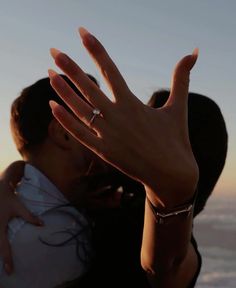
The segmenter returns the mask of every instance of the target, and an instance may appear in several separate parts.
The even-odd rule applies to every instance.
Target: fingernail
[[[4,264],[4,268],[7,274],[10,275],[12,272],[12,268],[10,264],[6,263]]]
[[[50,53],[53,58],[57,64],[57,65],[59,64],[64,65],[68,65],[69,61],[69,57],[65,54],[59,50],[55,48],[51,48],[50,51]]]
[[[48,69],[48,74],[50,79],[51,78],[58,75],[53,69]]]
[[[197,57],[199,54],[199,48],[195,48],[192,53],[192,55]]]
[[[83,43],[84,41],[86,45],[86,43],[93,44],[95,41],[95,37],[83,27],[80,27],[79,30],[80,35],[83,41]]]
[[[49,104],[52,110],[59,106],[55,101],[51,100],[50,99]]]
[[[50,48],[50,52],[51,56],[55,59],[60,53],[63,53],[61,51],[55,48]]]

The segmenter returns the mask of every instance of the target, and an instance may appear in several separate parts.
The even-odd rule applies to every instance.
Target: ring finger
[[[93,107],[80,98],[63,78],[58,74],[54,71],[50,69],[49,72],[50,81],[53,88],[62,99],[79,119],[85,124],[91,128],[92,128],[97,132],[102,131],[100,130],[104,128],[104,123],[102,114],[99,109]]]

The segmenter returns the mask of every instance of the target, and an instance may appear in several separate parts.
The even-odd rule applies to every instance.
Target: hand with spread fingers
[[[205,120],[195,127],[193,118],[199,122],[200,114],[208,101],[198,97],[192,97],[188,90],[190,72],[198,59],[198,48],[178,62],[173,72],[170,91],[160,100],[160,94],[155,92],[147,105],[143,104],[130,90],[118,69],[100,42],[84,28],[79,29],[82,42],[99,69],[113,95],[113,99],[108,98],[99,87],[95,78],[85,72],[66,54],[54,48],[50,50],[56,64],[65,74],[58,74],[50,68],[49,77],[42,79],[27,88],[13,103],[11,114],[11,127],[16,136],[21,137],[24,141],[16,144],[19,151],[26,153],[25,184],[37,188],[39,196],[44,192],[46,208],[53,195],[46,190],[52,180],[56,189],[53,199],[58,200],[58,188],[68,201],[68,208],[74,205],[87,217],[89,230],[88,241],[93,240],[92,258],[88,257],[85,274],[79,274],[78,279],[68,283],[70,287],[91,287],[95,285],[105,287],[122,287],[126,285],[134,287],[185,288],[194,288],[202,264],[196,241],[193,236],[193,217],[199,212],[212,191],[212,174],[207,175],[204,162],[212,162],[209,171],[216,165],[214,159],[223,151],[222,160],[226,154],[227,134],[225,128],[222,134],[222,151],[211,156],[209,152],[218,136],[218,127],[226,127],[220,122],[212,121],[212,126],[205,127]],[[9,191],[9,183],[18,183],[20,178],[8,171],[0,180],[0,196],[3,200],[2,211],[3,220],[0,224],[0,256],[3,256],[5,269],[9,274],[12,270],[12,263],[10,246],[6,234],[7,222],[14,216],[20,216],[32,224],[44,224],[24,208]],[[48,176],[43,178],[46,183],[44,189],[26,181],[42,178],[40,170]],[[26,114],[24,109],[19,110],[23,98],[29,112],[24,122],[23,132],[19,133],[20,121]],[[208,107],[203,114],[209,116],[220,112]],[[217,129],[217,136],[212,138],[209,132],[213,127]],[[71,269],[70,262],[64,261],[65,267]],[[198,132],[204,130],[205,141]],[[216,166],[215,182],[219,176]],[[43,139],[36,134],[43,131]],[[40,197],[37,205],[43,204]],[[58,202],[49,207],[55,208]],[[43,127],[44,118],[48,119]],[[29,178],[27,173],[36,177]],[[209,141],[208,149],[204,146]],[[28,134],[29,130],[36,133]],[[34,269],[40,272],[44,269]],[[49,269],[45,269],[46,276]],[[111,283],[110,278],[116,280]],[[27,135],[22,135],[25,130]]]
[[[188,134],[187,113],[188,88],[190,71],[196,62],[198,55],[198,49],[194,50],[193,54],[184,57],[176,66],[172,78],[171,93],[167,103],[162,108],[156,109],[144,105],[129,89],[124,79],[100,42],[84,28],[80,28],[79,32],[85,47],[100,70],[106,82],[114,97],[113,102],[91,81],[77,64],[65,54],[54,48],[51,49],[51,54],[57,65],[77,87],[87,100],[87,102],[78,97],[64,80],[54,70],[48,70],[52,86],[73,112],[78,119],[74,117],[61,106],[54,102],[50,102],[53,113],[57,120],[79,141],[103,159],[131,177],[145,185],[148,197],[157,206],[170,208],[185,202],[192,198],[198,179],[198,168],[192,152]]]

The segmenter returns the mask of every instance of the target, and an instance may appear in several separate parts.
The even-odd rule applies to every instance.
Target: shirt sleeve
[[[43,227],[37,227],[27,223],[17,232],[12,243],[12,251],[14,262],[14,273],[8,277],[4,271],[0,277],[0,287],[16,288],[43,288],[50,288],[79,277],[85,273],[86,266],[78,255],[79,249],[82,248],[81,243],[86,240],[86,235],[82,236],[78,233],[80,236],[77,240],[76,237],[71,237],[74,230],[75,231],[76,227],[70,217],[66,217],[65,214],[58,213],[47,213],[41,217],[46,225]],[[66,243],[62,245],[61,243]]]

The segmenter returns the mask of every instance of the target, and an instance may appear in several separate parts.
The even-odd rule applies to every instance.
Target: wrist
[[[150,187],[145,185],[146,195],[151,203],[161,211],[170,211],[176,208],[177,207],[184,205],[192,201],[192,199],[193,199],[197,189],[198,177],[195,179],[188,183],[185,183],[185,185],[179,185],[180,183],[175,182],[176,184],[175,185],[171,185],[167,181],[166,185],[159,185],[155,187],[154,186]]]
[[[147,196],[153,205],[162,209],[171,209],[185,204],[189,202],[193,197],[195,193],[197,186],[199,178],[199,170],[196,162],[193,158],[192,161],[189,161],[187,166],[187,160],[185,163],[186,165],[182,165],[178,164],[174,165],[170,169],[166,170],[168,172],[158,172],[154,169],[152,169],[152,173],[149,174],[149,181],[144,184]]]
[[[185,208],[190,206],[194,206],[198,191],[196,187],[193,193],[191,193],[191,197],[185,198],[187,199],[181,198],[176,201],[168,202],[166,202],[164,203],[155,199],[151,198],[148,194],[147,192],[146,196],[147,200],[152,207],[157,211],[161,213],[171,213],[175,211],[185,209]]]
[[[190,218],[188,217],[193,215],[194,206],[196,197],[195,196],[189,202],[184,204],[180,206],[178,206],[172,209],[166,210],[162,210],[154,206],[148,198],[147,196],[146,199],[148,205],[153,213],[154,216],[157,223],[160,224],[164,224],[176,222],[176,219],[181,219],[181,222],[183,219],[187,219]]]

